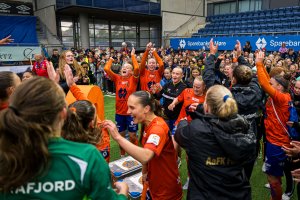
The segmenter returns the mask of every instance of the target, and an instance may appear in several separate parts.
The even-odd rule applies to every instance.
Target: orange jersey
[[[204,94],[201,96],[196,96],[192,88],[187,88],[177,97],[179,102],[183,102],[183,106],[182,107],[179,115],[175,123],[175,125],[177,125],[181,119],[187,117],[186,111],[186,107],[192,104],[193,103],[197,103],[202,104],[205,100],[205,94]],[[191,119],[189,116],[188,119],[189,123],[191,120]]]
[[[145,71],[143,75],[141,73],[140,77],[140,81],[141,89],[142,90],[150,92],[150,90],[151,86],[157,84],[155,83],[160,83],[161,78],[162,80],[162,75],[157,70],[153,71],[149,71],[148,69],[145,69]]]
[[[116,114],[123,115],[129,115],[127,114],[128,108],[127,104],[128,98],[129,96],[136,91],[138,80],[139,79],[132,76],[131,76],[128,78],[121,77],[120,75],[116,75],[112,80],[114,81],[116,89]]]
[[[112,62],[113,61],[109,60],[106,65],[104,69],[105,71],[111,79],[115,83],[116,91],[116,114],[123,115],[128,115],[127,112],[128,108],[127,104],[128,98],[130,95],[136,91],[138,81],[138,77],[136,77],[132,75],[128,77],[123,77],[120,75],[114,73],[111,69]],[[136,71],[136,67],[135,65],[135,69]]]
[[[288,135],[285,131],[280,123],[277,118],[272,105],[271,102],[271,98],[269,97],[266,103],[266,116],[267,114],[265,121],[266,137],[269,142],[273,144],[278,146],[287,145],[291,142]],[[273,103],[279,118],[283,124],[284,125],[285,125],[287,130],[286,122],[288,121],[289,117],[289,109],[288,111],[289,106],[288,102],[292,100],[289,93],[281,93],[275,90],[275,94],[273,98]]]
[[[156,118],[152,120],[148,126],[146,126],[143,135],[142,143],[143,147],[149,149],[155,153],[154,157],[147,163],[148,173],[149,189],[153,200],[166,200],[170,199],[175,200],[180,200],[182,197],[182,192],[180,178],[178,169],[177,164],[177,154],[174,148],[171,136],[169,136],[169,130],[168,126],[164,120],[160,117],[156,117]]]
[[[153,53],[153,54],[155,58],[159,65],[159,66],[158,70],[151,71],[147,69],[146,68],[146,60],[148,57],[148,53],[150,52],[146,50],[142,58],[140,72],[140,80],[141,90],[147,91],[150,92],[150,90],[151,86],[157,84],[155,83],[160,83],[161,80],[163,75],[164,69],[164,65],[162,60],[159,56],[155,50]]]

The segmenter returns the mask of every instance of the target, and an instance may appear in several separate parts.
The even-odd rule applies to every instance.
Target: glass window
[[[73,27],[73,23],[70,21],[61,21],[61,26],[68,27]]]
[[[121,22],[112,22],[111,25],[111,30],[124,30],[123,23]]]
[[[99,30],[95,29],[95,37],[102,38],[109,38],[109,30]]]
[[[242,0],[244,1],[239,1],[239,12],[245,12],[249,11],[250,5],[250,0]]]
[[[220,5],[218,4],[216,5],[214,5],[214,14],[216,15],[220,14]]]
[[[255,3],[255,10],[261,10],[262,2],[261,0],[256,0]]]
[[[96,20],[94,21],[95,27],[95,29],[109,29],[108,22],[109,21],[101,20]]]
[[[141,23],[140,26],[140,30],[149,30],[149,24],[147,23]]]
[[[94,38],[90,38],[90,46],[95,46],[95,39]]]
[[[73,37],[62,37],[62,40],[63,44],[70,46],[74,46],[74,42]]]
[[[232,2],[230,6],[230,13],[236,13],[236,2]]]
[[[65,27],[61,27],[62,36],[73,36],[73,28]]]
[[[124,25],[124,29],[125,31],[128,30],[136,30],[136,24],[134,23],[125,23]]]
[[[109,39],[96,38],[95,41],[95,45],[98,46],[109,46]]]
[[[112,38],[124,38],[124,31],[120,31],[116,30],[118,31],[114,30],[114,32],[112,29],[111,34]]]
[[[136,31],[135,30],[133,31],[125,31],[125,38],[136,38]]]
[[[94,24],[93,23],[89,23],[89,28],[92,29],[94,28]]]
[[[149,39],[140,39],[140,46],[143,47],[144,47],[150,42]]]
[[[140,38],[149,38],[149,34],[150,34],[149,30],[147,31],[140,31]]]
[[[219,14],[226,14],[230,13],[230,3],[222,3],[224,4],[220,4],[220,10]]]
[[[89,29],[89,35],[90,37],[94,37],[96,35],[94,33],[94,29]]]

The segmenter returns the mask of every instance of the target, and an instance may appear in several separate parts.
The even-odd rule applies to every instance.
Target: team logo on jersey
[[[120,99],[122,98],[126,99],[125,98],[127,94],[127,90],[124,88],[125,89],[121,88],[118,92],[118,95]]]
[[[106,148],[100,151],[104,158],[107,159],[105,158],[109,157],[109,151],[107,146]]]

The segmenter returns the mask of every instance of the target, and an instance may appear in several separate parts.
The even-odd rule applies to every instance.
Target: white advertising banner
[[[41,54],[41,47],[37,46],[0,46],[0,62],[15,61],[26,61],[30,59],[33,60],[34,54]]]

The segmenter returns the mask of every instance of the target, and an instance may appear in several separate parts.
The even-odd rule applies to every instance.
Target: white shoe
[[[183,187],[182,188],[183,190],[187,190],[189,185],[189,178],[187,178],[187,180]]]
[[[267,183],[263,186],[266,188],[270,189],[270,185],[271,184]]]
[[[282,198],[282,200],[290,200],[293,194],[291,193],[283,193]]]

